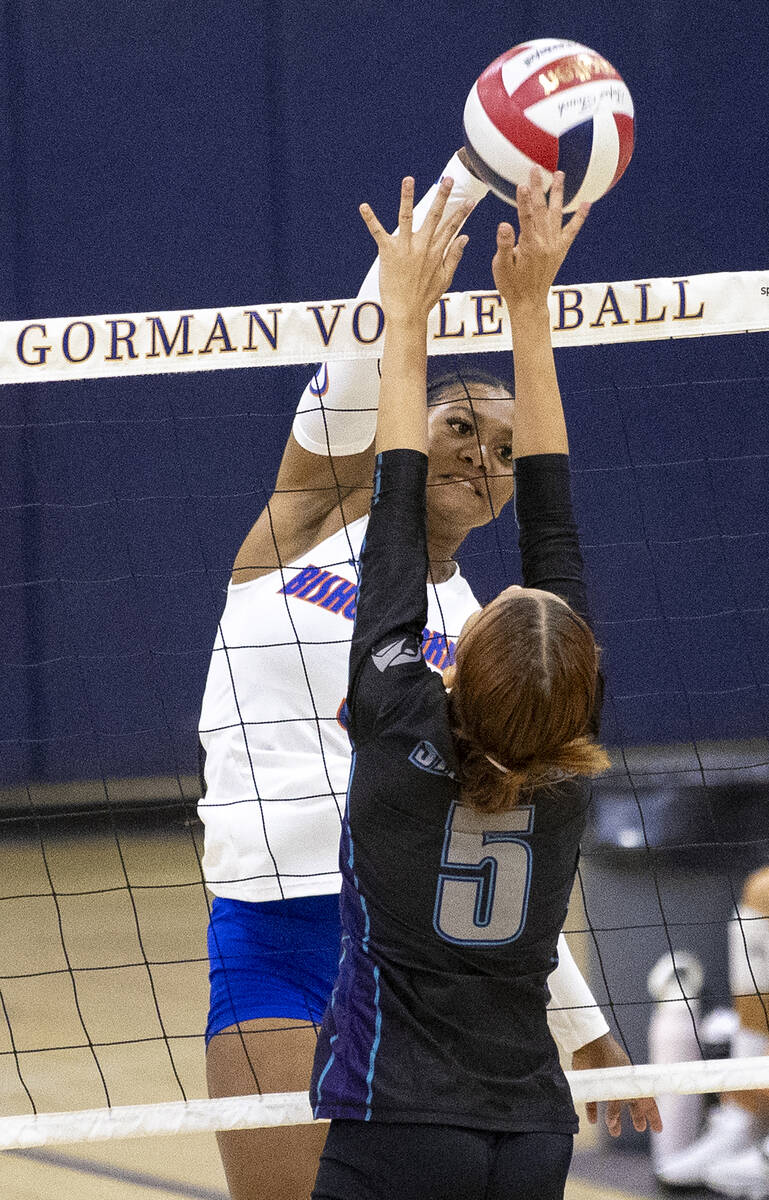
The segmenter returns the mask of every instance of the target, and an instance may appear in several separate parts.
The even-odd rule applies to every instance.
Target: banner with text
[[[184,311],[55,318],[0,322],[0,383],[7,384],[308,363],[380,356],[384,332],[384,316],[376,300],[348,299]],[[592,283],[553,287],[549,296],[553,346],[562,347],[766,331],[769,327],[769,270],[611,283]],[[512,345],[509,324],[502,298],[495,291],[471,291],[444,295],[429,317],[428,353],[434,355],[506,350]]]

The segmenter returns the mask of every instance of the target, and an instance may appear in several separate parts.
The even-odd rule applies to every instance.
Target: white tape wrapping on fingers
[[[312,1123],[313,1118],[306,1093],[281,1093],[106,1109],[0,1118],[0,1150],[108,1139]],[[566,1072],[575,1103],[644,1097],[650,1095],[711,1093],[769,1086],[769,1056],[732,1060],[703,1061]]]
[[[217,309],[56,318],[0,322],[0,383],[30,383],[306,363],[380,357],[385,319],[376,299],[358,299],[248,305]],[[588,283],[553,287],[549,299],[553,346],[578,346],[763,331],[769,329],[769,271],[696,275],[612,283]],[[444,295],[429,317],[428,352],[433,355],[509,350],[510,330],[504,304],[493,289]]]

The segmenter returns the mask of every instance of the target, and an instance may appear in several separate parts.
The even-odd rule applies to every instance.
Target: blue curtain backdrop
[[[637,103],[637,148],[624,180],[594,210],[564,269],[563,282],[641,278],[766,267],[768,246],[766,80],[769,20],[763,4],[663,1],[639,7],[606,3],[404,3],[164,2],[74,6],[55,0],[12,0],[2,10],[4,52],[0,62],[0,148],[2,152],[0,318],[18,319],[352,296],[371,259],[371,244],[355,211],[365,197],[384,215],[394,215],[398,180],[409,171],[425,189],[460,142],[463,99],[480,70],[503,50],[529,37],[568,36],[596,48],[619,68]],[[196,721],[207,661],[232,557],[272,481],[306,369],[0,388],[1,782],[193,770]],[[606,738],[635,744],[766,735],[769,704],[769,505],[765,335],[559,352],[558,363],[572,434],[575,488],[612,694]],[[494,227],[506,210],[490,199],[474,217],[456,287],[488,287]],[[502,581],[495,539],[486,532],[471,539],[463,562],[482,599]],[[493,357],[484,364],[509,374],[509,365]]]

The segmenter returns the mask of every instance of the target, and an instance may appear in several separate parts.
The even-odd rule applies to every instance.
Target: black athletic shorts
[[[574,1142],[571,1134],[547,1133],[497,1133],[443,1125],[391,1124],[350,1120],[331,1120],[311,1200],[562,1200]]]

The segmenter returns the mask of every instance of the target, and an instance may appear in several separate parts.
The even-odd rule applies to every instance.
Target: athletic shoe
[[[710,1164],[706,1171],[705,1182],[710,1189],[724,1196],[741,1200],[767,1200],[769,1196],[769,1138],[736,1155],[727,1157]]]
[[[715,1105],[710,1111],[704,1130],[695,1142],[685,1149],[677,1152],[661,1163],[656,1170],[656,1177],[659,1182],[673,1188],[693,1188],[709,1185],[709,1170],[715,1164],[741,1154],[754,1146],[756,1138],[754,1120],[751,1114],[733,1103]]]

